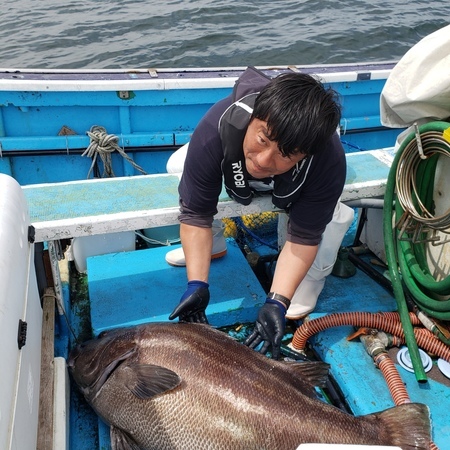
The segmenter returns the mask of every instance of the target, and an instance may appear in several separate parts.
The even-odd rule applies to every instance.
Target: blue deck
[[[44,184],[24,187],[24,191],[29,205],[31,222],[54,222],[72,219],[80,221],[80,218],[124,213],[145,210],[151,211],[169,208],[178,208],[178,192],[179,176],[166,174],[156,175],[75,181],[73,182]],[[347,155],[347,174],[343,197],[349,190],[364,186],[381,185],[386,182],[389,171],[389,164],[377,158],[374,154],[393,156],[392,151],[386,150],[382,152],[360,152]],[[229,197],[223,189],[219,201],[228,201]],[[49,198],[58,198],[59,202],[49,202]],[[351,198],[356,196],[346,195]]]
[[[89,291],[91,303],[91,319],[93,331],[95,335],[106,329],[152,321],[167,321],[170,314],[178,303],[187,283],[185,268],[169,266],[163,257],[170,250],[180,246],[152,248],[133,252],[125,252],[92,257],[87,259]],[[208,310],[208,317],[211,324],[219,327],[235,323],[250,322],[256,320],[256,309],[264,303],[266,295],[239,248],[234,245],[228,245],[228,251],[225,257],[212,261],[210,273],[210,290],[211,298]]]
[[[355,415],[363,415],[395,406],[380,369],[375,368],[372,358],[368,354],[359,340],[347,341],[347,337],[356,330],[350,326],[343,326],[326,330],[311,338],[315,350],[322,359],[331,365],[331,374],[339,386],[349,407]],[[356,275],[348,279],[342,279],[330,276],[320,297],[315,311],[310,315],[311,319],[322,316],[326,313],[359,311],[366,312],[393,311],[397,309],[394,297],[386,290],[358,269]],[[435,362],[431,371],[427,373],[428,383],[418,383],[414,375],[399,366],[395,358],[396,352],[394,348],[390,353],[403,380],[411,401],[424,403],[430,406],[434,434],[433,439],[440,450],[450,450],[450,428],[447,407],[450,401],[450,389],[440,382],[443,378]]]
[[[91,323],[95,336],[106,329],[138,324],[144,322],[167,321],[169,315],[177,304],[186,285],[186,268],[169,266],[164,259],[165,253],[180,246],[152,248],[133,252],[124,252],[87,258],[89,293],[91,304]],[[231,241],[228,246],[228,251],[225,257],[212,261],[210,273],[210,286],[211,300],[208,309],[208,319],[211,325],[219,327],[235,323],[254,322],[258,308],[264,303],[266,295],[259,282],[246,261],[240,249]],[[105,450],[109,448],[109,428],[99,420],[98,438],[100,449]]]

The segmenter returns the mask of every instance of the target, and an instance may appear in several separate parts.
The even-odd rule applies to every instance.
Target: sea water
[[[402,0],[247,0],[171,0],[167,1],[141,0],[17,0],[3,3],[1,9],[0,42],[0,68],[56,68],[75,69],[194,67],[296,65],[370,61],[396,61],[412,46],[422,38],[449,23],[448,3],[442,0],[423,0],[406,2]]]

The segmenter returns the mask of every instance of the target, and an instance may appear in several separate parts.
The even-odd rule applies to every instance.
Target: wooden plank
[[[43,313],[42,336],[41,359],[40,391],[39,412],[38,435],[36,450],[49,450],[53,449],[53,400],[54,378],[54,333],[55,311],[55,294],[53,288],[47,288],[43,298]]]

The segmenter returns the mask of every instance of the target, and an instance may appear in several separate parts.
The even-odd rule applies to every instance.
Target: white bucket
[[[135,235],[134,231],[127,231],[125,232],[121,232],[97,235],[77,237],[73,238],[72,245],[72,256],[77,270],[82,273],[87,271],[87,257],[96,256],[111,253],[115,253],[135,250]]]
[[[180,243],[180,224],[172,225],[165,226],[146,229],[143,229],[144,239],[148,247],[167,246]]]

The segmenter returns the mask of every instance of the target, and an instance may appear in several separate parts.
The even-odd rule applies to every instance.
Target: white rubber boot
[[[319,296],[324,286],[326,278],[332,271],[342,241],[354,218],[354,213],[353,209],[339,202],[338,202],[335,209],[332,220],[327,226],[323,234],[316,257],[311,267],[303,280],[296,289],[289,308],[286,315],[286,319],[299,320],[314,310]]]
[[[212,226],[213,238],[213,245],[212,250],[211,259],[214,259],[222,257],[227,253],[226,241],[224,235],[224,230],[225,226],[222,221],[214,221]],[[173,266],[185,266],[186,264],[184,252],[182,246],[176,249],[168,252],[165,257],[167,263]]]
[[[297,288],[291,301],[291,304],[286,314],[286,318],[292,320],[298,320],[303,318],[314,310],[318,298],[324,287],[326,276],[325,271],[314,271],[312,266],[303,280]]]

